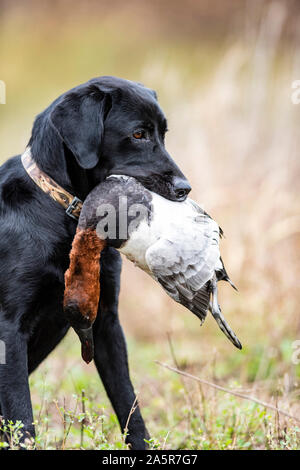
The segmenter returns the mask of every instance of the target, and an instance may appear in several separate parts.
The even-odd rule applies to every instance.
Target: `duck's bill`
[[[93,331],[92,326],[86,329],[74,329],[77,334],[81,342],[81,354],[83,359],[87,364],[89,363],[93,360],[94,356],[94,350]]]

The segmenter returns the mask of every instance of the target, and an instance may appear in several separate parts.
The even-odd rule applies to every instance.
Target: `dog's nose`
[[[174,190],[176,197],[177,200],[179,201],[184,200],[190,191],[191,191],[191,187],[187,180],[183,178],[175,177],[173,181]]]

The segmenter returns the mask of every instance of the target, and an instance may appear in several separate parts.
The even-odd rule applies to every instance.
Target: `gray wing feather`
[[[146,253],[146,261],[153,275],[171,297],[194,313],[203,321],[205,318],[209,306],[210,292],[208,282],[213,276],[220,258],[219,247],[219,227],[213,220],[201,215],[202,219],[200,224],[197,215],[197,221],[186,228],[182,228],[181,233],[175,234],[168,238],[162,238],[149,248]]]

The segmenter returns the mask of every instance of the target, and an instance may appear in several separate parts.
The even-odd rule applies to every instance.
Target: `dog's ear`
[[[158,101],[158,96],[156,91],[151,89],[149,89],[156,101]]]
[[[79,165],[85,169],[90,169],[96,166],[100,157],[100,147],[104,129],[104,120],[108,111],[108,107],[111,102],[107,93],[100,90],[96,87],[90,85],[82,89],[67,93],[58,104],[56,104],[50,116],[50,121],[67,147],[74,155]]]
[[[158,101],[158,96],[155,90],[149,88],[144,85],[143,83],[139,82],[134,82],[138,85],[149,92],[153,96],[156,101]]]

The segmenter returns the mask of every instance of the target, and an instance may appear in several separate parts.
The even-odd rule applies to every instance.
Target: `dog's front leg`
[[[118,316],[118,299],[120,284],[121,261],[119,253],[112,248],[107,248],[102,252],[101,261],[101,288],[100,307],[97,318],[93,327],[94,332],[95,354],[95,363],[109,398],[117,415],[123,433],[127,427],[127,433],[126,442],[130,444],[132,449],[137,450],[146,448],[145,439],[149,439],[145,425],[138,406],[136,402],[136,398],[130,378],[128,367],[127,352],[125,340]]]
[[[11,324],[1,324],[0,331],[0,338],[2,342],[4,353],[0,365],[0,406],[2,417],[7,424],[9,420],[15,425],[17,421],[21,422],[22,426],[17,434],[19,434],[19,443],[25,442],[26,438],[34,437],[35,433],[34,430],[32,409],[28,379],[27,347],[27,343],[26,339],[19,331],[15,331]],[[18,444],[18,438],[15,434],[16,439],[12,442],[13,433],[6,432],[6,438],[13,446]]]

